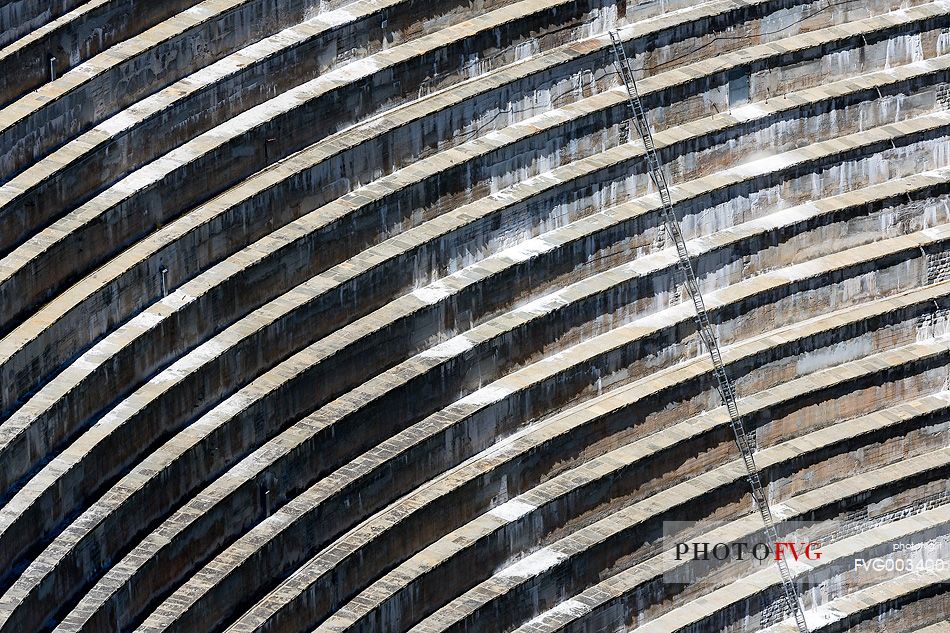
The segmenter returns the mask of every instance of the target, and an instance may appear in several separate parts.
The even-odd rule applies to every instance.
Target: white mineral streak
[[[442,283],[437,282],[427,286],[416,289],[411,292],[413,296],[427,304],[434,304],[449,296],[453,293],[453,289]]]
[[[537,316],[551,312],[558,308],[569,304],[568,300],[564,298],[557,293],[546,295],[528,303],[518,308],[518,311]]]
[[[569,620],[582,616],[590,611],[590,607],[577,599],[568,599],[535,617],[517,630],[535,630],[536,626],[548,622],[560,621],[560,616],[568,616]]]
[[[525,241],[521,243],[506,249],[497,255],[508,258],[511,262],[518,263],[526,261],[538,255],[546,253],[555,249],[556,245],[548,242],[541,238],[537,237]]]
[[[769,112],[769,111],[754,103],[750,103],[732,109],[731,112],[732,117],[741,122],[746,122],[766,116]]]
[[[420,356],[427,358],[435,358],[444,359],[453,357],[473,348],[473,342],[463,335],[458,335],[421,353]]]
[[[492,384],[481,388],[456,401],[460,404],[469,404],[481,406],[491,404],[497,402],[514,393],[514,390],[500,385]]]
[[[508,501],[490,510],[488,513],[509,522],[514,521],[531,512],[537,508],[534,505],[521,501],[516,498]]]
[[[524,579],[543,573],[563,560],[567,557],[564,553],[548,548],[543,548],[496,572],[496,576],[503,578]]]

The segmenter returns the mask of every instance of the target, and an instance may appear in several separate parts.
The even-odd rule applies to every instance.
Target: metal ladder
[[[661,200],[666,231],[675,243],[678,256],[678,267],[682,275],[686,289],[694,304],[699,335],[711,358],[719,392],[729,414],[736,441],[746,468],[752,495],[764,522],[766,536],[773,544],[779,540],[776,528],[753,456],[754,449],[750,445],[737,406],[734,388],[724,368],[718,343],[703,301],[677,217],[674,212],[666,178],[656,150],[652,134],[646,114],[643,108],[624,48],[616,32],[610,31],[611,44],[617,65],[628,95],[628,105],[632,113],[634,122],[645,146],[650,176],[659,192]],[[792,575],[785,560],[780,558],[778,564],[783,586],[785,599],[801,633],[809,633]]]

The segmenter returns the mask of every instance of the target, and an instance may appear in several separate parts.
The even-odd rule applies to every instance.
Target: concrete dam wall
[[[796,633],[777,566],[738,558],[671,559],[670,543],[733,543],[760,540],[762,524],[690,300],[608,34],[615,32],[629,58],[689,252],[772,511],[784,524],[783,538],[820,544],[821,557],[789,563],[810,631],[950,633],[950,462],[950,0],[0,0],[0,633],[137,631],[257,633],[514,632]],[[926,565],[902,567],[898,545],[919,553]]]

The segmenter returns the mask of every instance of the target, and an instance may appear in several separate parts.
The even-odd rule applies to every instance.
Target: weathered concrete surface
[[[717,130],[728,129],[729,124],[735,125],[737,121],[731,117],[721,118],[718,122],[715,118],[710,121],[712,127],[707,128],[701,133],[708,135],[708,138],[713,142],[717,142],[720,138],[709,133]],[[231,292],[225,287],[221,287],[221,283],[213,276],[208,280],[214,283],[209,283],[205,281],[198,281],[192,285],[197,289],[207,289],[210,285],[211,291],[216,291],[220,287],[229,294]],[[162,351],[160,344],[150,343],[141,346],[135,356],[137,362],[141,363],[143,358],[142,354],[153,354],[157,351]],[[775,129],[771,130],[760,130],[760,126],[763,119],[753,119],[753,123],[748,123],[757,131],[756,134],[761,137],[767,138],[771,138],[771,135],[776,133]],[[314,262],[312,259],[309,263],[311,267],[301,271],[295,276],[287,280],[292,282],[295,280],[305,278],[305,273],[309,270],[314,270],[315,266],[319,266],[319,261]],[[441,192],[446,191],[446,188],[452,186],[451,182],[459,177],[450,171],[446,176],[448,182],[444,185],[440,185],[435,191]],[[238,257],[234,259],[233,266],[237,266],[239,271],[247,266],[248,259],[243,253]],[[306,258],[306,253],[311,252],[309,251],[317,246],[309,240],[314,238],[308,238],[308,241],[299,241],[295,243],[308,249],[302,252],[302,256]],[[322,235],[332,237],[332,232],[339,225],[331,223],[314,237],[318,238]],[[392,218],[394,217],[391,211],[391,207],[389,205],[381,207],[373,208],[368,209],[383,214],[387,217]],[[452,166],[452,168],[459,171],[463,168],[467,171],[471,171],[471,167],[469,167],[465,164],[458,165],[458,160],[454,159],[446,166]],[[212,296],[205,300],[211,303],[206,303],[206,305],[212,305],[216,306],[216,312],[220,313],[222,302]],[[458,200],[457,196],[444,201],[440,200],[434,210],[434,211],[438,212],[442,206]],[[299,235],[302,225],[298,222],[291,226],[291,230],[287,233],[290,235]],[[36,428],[38,434],[34,441],[42,442],[44,437],[47,437],[46,432],[40,430],[44,428],[41,426]],[[820,99],[827,96],[828,94],[821,92],[810,95],[804,93],[802,96],[810,99],[815,98]],[[247,297],[249,293],[256,292],[249,284],[245,284],[242,295]],[[150,320],[148,325],[150,329],[154,331],[156,324],[161,323],[165,316],[163,314],[162,317],[153,322]],[[389,203],[394,197],[390,190],[388,189],[383,191],[387,196],[382,200]],[[581,204],[577,204],[581,201],[576,201],[572,203],[579,212],[584,213],[585,211],[585,205]],[[183,335],[179,335],[176,339],[179,345],[187,345],[187,340]],[[278,265],[286,266],[287,259],[288,255],[283,255],[282,260],[271,260],[272,262],[276,261]],[[565,177],[575,179],[577,178],[577,171],[574,169],[572,174],[571,171],[566,171]],[[784,116],[788,116],[789,112],[787,104],[783,107],[778,105],[778,112],[784,112]],[[558,191],[558,195],[570,194],[570,190],[566,187],[561,187]],[[906,112],[914,113],[915,111],[912,105],[905,103],[904,110]],[[194,327],[199,329],[202,327],[199,323],[195,325],[181,328],[187,332],[192,330]],[[421,183],[423,191],[432,190],[430,183],[426,182]],[[316,216],[318,219],[322,215],[327,215],[328,207],[324,207]],[[334,254],[330,251],[327,251],[326,246],[332,246],[324,242],[325,245],[320,250],[332,256]],[[433,266],[442,267],[446,265],[430,261],[428,265]],[[510,231],[511,221],[507,221],[502,225],[506,227],[506,231]],[[683,159],[693,163],[696,159],[691,157],[689,154]],[[616,171],[611,172],[604,172],[604,175],[617,177]],[[81,417],[74,415],[69,415],[66,419],[82,419]],[[129,380],[127,373],[123,379],[123,383],[129,385]],[[353,206],[344,205],[342,209],[344,211],[349,211]],[[283,241],[281,239],[276,241],[271,241],[272,244],[282,245]],[[400,191],[405,189],[404,185],[397,189],[394,188],[396,183],[392,183],[395,191]],[[432,207],[433,203],[426,201],[423,204],[428,208]],[[445,165],[444,161],[433,161],[433,163],[437,165]],[[258,274],[266,274],[266,269],[262,270],[258,268]],[[40,450],[38,453],[37,458],[41,455],[45,454],[46,450]],[[479,250],[483,251],[490,246],[488,245],[479,247]],[[153,367],[156,365],[152,363],[147,363],[145,367]],[[690,133],[698,136],[702,131],[698,130],[695,132]],[[595,198],[591,201],[596,205],[598,202],[603,203]],[[87,398],[83,398],[83,402],[88,404],[91,401]],[[525,128],[531,130],[535,129],[533,124]],[[413,170],[414,174],[418,172],[418,167],[414,166]],[[413,265],[412,267],[413,271],[418,269],[418,265]],[[459,237],[465,239],[467,234],[463,233]],[[701,172],[696,172],[694,171],[693,176],[700,175]],[[623,191],[624,190],[620,188],[619,192],[622,197]],[[851,178],[857,183],[856,175]],[[357,293],[356,297],[363,296],[362,293]],[[748,122],[748,120],[745,116],[742,121]],[[604,177],[598,175],[596,179],[601,179]],[[186,289],[185,293],[191,293],[192,291]],[[780,127],[784,124],[780,123],[775,124]],[[204,327],[211,325],[210,323],[206,323]],[[924,99],[923,101],[925,105],[928,101]],[[878,95],[876,91],[871,94]],[[624,185],[622,181],[617,184]],[[57,418],[64,419],[61,415]],[[428,257],[424,253],[422,257]],[[251,251],[256,252],[260,247],[257,249]],[[494,176],[492,176],[492,180],[494,183]],[[625,166],[622,163],[618,166]],[[532,136],[530,140],[535,140]],[[413,199],[417,199],[414,194]],[[765,111],[759,114],[765,114]],[[467,191],[472,191],[472,189],[468,189]],[[723,124],[727,124],[724,128]],[[418,282],[418,278],[414,281]],[[450,193],[453,190],[449,189]],[[593,165],[597,163],[590,163]],[[820,122],[820,116],[818,120]],[[622,157],[624,154],[620,154]],[[330,214],[332,218],[332,213]],[[851,88],[846,89],[850,90]]]
[[[82,318],[85,327],[79,328],[72,324],[62,323],[58,326],[65,328],[59,336],[69,332],[72,337],[89,335],[96,337],[132,312],[136,311],[155,298],[160,289],[156,285],[157,271],[161,264],[169,269],[168,283],[174,285],[181,279],[185,279],[192,275],[199,266],[210,265],[225,253],[217,254],[220,249],[243,244],[235,227],[247,227],[250,234],[245,238],[249,241],[286,222],[330,197],[335,197],[334,188],[339,182],[339,169],[346,169],[347,165],[336,165],[332,163],[324,165],[329,173],[314,167],[301,172],[287,168],[288,173],[296,175],[280,187],[273,187],[272,177],[287,178],[271,171],[257,182],[266,182],[270,189],[269,195],[263,199],[257,195],[254,213],[236,218],[220,218],[221,224],[214,226],[202,225],[202,229],[212,234],[205,236],[194,236],[192,242],[179,245],[175,241],[182,238],[173,234],[163,236],[159,243],[173,242],[164,253],[155,253],[146,266],[136,265],[133,270],[128,270],[128,261],[123,261],[122,270],[130,274],[135,273],[136,278],[106,291],[110,300],[104,301],[101,295],[98,302],[106,310],[93,319]],[[482,108],[506,110],[511,108],[510,92],[512,79],[528,75],[532,82],[540,81],[542,86],[553,79],[558,87],[557,92],[566,96],[572,94],[572,84],[565,82],[562,72],[571,77],[590,75],[590,63],[596,58],[601,65],[610,62],[605,54],[606,38],[600,38],[596,56],[585,49],[574,45],[559,48],[558,52],[563,54],[570,53],[575,57],[582,54],[583,65],[578,59],[568,65],[556,55],[547,63],[558,70],[554,78],[546,78],[544,73],[538,74],[539,68],[526,64],[518,65],[512,70],[494,74],[491,81],[479,82],[473,86],[478,88],[477,94],[487,91],[485,100],[471,101],[471,93],[464,90],[455,92],[465,105],[458,110],[462,122],[468,121],[472,112]],[[439,109],[438,114],[406,128],[398,128],[404,134],[388,136],[390,144],[379,147],[368,143],[357,150],[355,160],[357,171],[348,181],[364,182],[373,178],[381,167],[385,172],[395,167],[388,161],[403,161],[416,157],[421,153],[410,149],[418,146],[420,139],[425,139],[433,133],[429,127],[446,114]],[[180,163],[189,164],[195,159],[193,152],[184,150],[174,160],[162,161],[154,167],[160,180],[151,187],[161,185],[164,189],[163,206],[176,197],[172,192],[181,192],[183,187],[196,187],[193,174],[179,167]],[[696,86],[697,81],[686,81],[688,90],[696,89],[706,91],[710,82],[720,85],[723,80],[723,74],[712,67],[701,71],[704,76],[700,85]],[[468,133],[479,125],[475,123],[458,128],[452,124],[445,128],[436,124],[437,132],[431,143]],[[29,354],[30,360],[24,358],[20,362],[41,368],[45,363],[55,363],[59,359],[71,357],[75,352],[75,343],[84,344],[82,340],[70,344],[71,353],[65,356]],[[887,31],[895,27],[889,21],[869,20],[862,29],[871,35],[881,28]],[[41,250],[52,241],[76,228],[73,220],[43,239]],[[210,164],[214,156],[205,155],[206,163],[199,161],[201,178],[206,178],[215,173]],[[14,333],[13,340],[26,342],[38,336],[33,329],[29,328]],[[381,166],[365,165],[367,150],[374,156],[380,155],[387,159],[387,163]],[[197,144],[204,151],[210,149],[206,145],[219,149],[220,139],[211,138]],[[836,41],[844,35],[840,29],[833,29],[824,34],[824,40]],[[910,13],[901,19],[912,22],[933,12],[921,8],[922,14]],[[21,383],[19,377],[6,384],[17,385],[19,389],[30,389],[33,378]],[[60,345],[55,341],[44,338],[42,347],[53,350]],[[232,142],[230,151],[238,153],[244,163],[250,160]],[[204,254],[210,250],[211,260],[198,260],[192,256],[195,252]],[[611,85],[616,81],[605,74],[596,80]],[[88,305],[84,309],[72,311],[75,319],[92,309]],[[795,46],[809,50],[817,48],[813,41]],[[216,235],[217,239],[211,240],[220,230],[221,226],[230,226],[226,236]],[[669,78],[675,84],[681,84],[685,79],[682,74]],[[771,49],[770,55],[777,64],[780,57]],[[19,295],[12,291],[8,296],[19,302]],[[842,44],[846,49],[852,47],[855,43],[849,41]],[[409,110],[404,114],[416,117],[420,113]],[[46,322],[57,317],[47,314],[42,320]],[[529,87],[522,82],[517,88],[522,91]],[[145,221],[145,216],[136,215],[138,223]],[[120,198],[126,198],[127,188],[123,188]],[[187,250],[188,256],[182,257],[181,246]],[[55,258],[50,264],[56,266],[61,259]],[[139,231],[154,225],[147,222]],[[428,105],[437,105],[440,101],[430,101]],[[662,20],[659,26],[670,29]],[[497,89],[498,82],[507,89]],[[188,227],[194,227],[194,222],[188,221]],[[260,126],[253,126],[260,135]],[[227,193],[217,200],[228,198]],[[120,296],[113,300],[113,292]],[[314,195],[314,189],[319,189],[319,194]],[[66,272],[61,270],[57,274],[61,276]],[[705,77],[706,73],[712,73],[712,77]],[[538,60],[538,65],[542,63],[543,57]],[[391,125],[397,121],[387,121]],[[262,147],[255,142],[254,147]],[[679,98],[674,91],[672,96]],[[15,257],[12,263],[17,266]],[[251,187],[243,186],[245,191]],[[667,23],[673,18],[666,18]]]
[[[312,19],[243,48],[119,112],[13,178],[0,202],[1,252],[12,247],[62,213],[123,176],[214,127],[210,138],[238,135],[235,165],[225,168],[224,157],[218,155],[222,171],[197,183],[202,166],[189,173],[193,205],[269,164],[383,108],[390,108],[415,94],[421,83],[434,73],[445,82],[471,74],[471,65],[456,61],[468,57],[486,57],[495,66],[515,56],[520,28],[538,38],[547,48],[573,34],[569,32],[546,38],[546,31],[563,32],[571,23],[584,24],[596,14],[617,12],[610,2],[555,2],[549,11],[526,12],[511,8],[497,12],[498,2],[483,3],[483,14],[495,15],[496,20],[467,21],[468,28],[455,29],[454,37],[445,37],[458,22],[473,15],[445,3],[391,0],[387,3],[363,2]],[[144,203],[151,215],[131,237],[138,237],[176,215],[172,201],[150,199]],[[507,17],[506,38],[512,42],[472,38]],[[131,238],[120,222],[109,222],[110,244],[123,245]],[[420,46],[410,48],[410,53],[441,51],[433,61],[404,54],[408,43],[419,40]],[[234,118],[254,107],[251,131]],[[395,94],[381,88],[394,78],[397,82]],[[421,79],[407,65],[428,68]],[[314,80],[338,67],[342,69],[321,81]],[[357,52],[369,56],[355,63],[352,58]],[[83,243],[83,250],[94,249],[95,245]]]
[[[259,536],[254,536],[255,529],[244,542],[232,547],[232,553],[225,552],[220,558],[220,562],[208,566],[203,574],[196,575],[193,587],[186,587],[181,590],[181,597],[173,599],[168,607],[176,610],[180,608],[180,601],[184,599],[187,606],[195,600],[195,592],[222,591],[224,587],[218,588],[218,583],[227,579],[228,583],[253,583],[265,573],[275,565],[288,564],[284,557],[275,558],[267,555],[268,549],[261,549],[268,541],[278,540],[276,535],[262,540],[262,536],[277,531],[281,538],[302,539],[309,544],[312,537],[305,536],[313,533],[314,526],[310,521],[320,521],[320,514],[306,508],[307,513],[300,516],[312,528],[291,523],[291,530],[287,525],[289,516],[273,523],[265,522],[259,526]],[[309,587],[303,603],[307,605],[306,609],[313,609],[315,605],[331,599],[336,593],[338,584],[333,580],[341,577],[338,572],[330,573],[342,554],[351,551],[353,547],[363,539],[373,535],[369,542],[370,546],[381,548],[370,560],[390,555],[383,553],[394,548],[393,554],[398,556],[399,549],[395,544],[405,541],[411,534],[413,539],[423,536],[408,526],[400,526],[410,529],[406,535],[390,533],[390,537],[398,540],[380,542],[380,527],[390,524],[395,517],[402,517],[405,513],[405,507],[402,511],[397,506],[380,517],[379,527],[375,528],[370,524],[360,529],[365,535],[358,540],[352,536],[342,538],[329,551],[336,549],[338,553],[327,557],[319,556],[311,560],[307,567],[307,574],[297,573],[294,577],[294,583],[283,588],[292,595],[296,591],[300,591],[319,578],[319,584]],[[555,372],[548,380],[543,380],[536,388],[529,392],[516,392],[525,401],[511,408],[515,411],[523,411],[527,403],[532,402],[546,394],[550,397],[558,397],[557,385],[572,380],[583,380],[582,376],[577,376],[568,370],[582,360],[587,353],[603,353],[604,337],[598,337],[602,340],[595,339],[586,344],[572,350],[570,354],[561,354],[552,368],[551,363],[542,363],[531,371],[520,375],[512,376],[511,384],[521,384],[533,373],[540,371],[544,373]],[[306,509],[302,507],[303,499],[299,499],[286,508],[286,514],[293,516],[303,513]],[[188,618],[209,617],[208,609],[190,608],[190,612],[186,614]],[[253,556],[250,561],[241,563],[242,570],[240,576],[236,576],[229,570],[241,559],[248,556]],[[308,505],[319,501],[322,495],[322,485],[317,485],[312,491]],[[766,384],[777,384],[788,376],[772,374]],[[436,499],[443,497],[435,490],[425,490],[425,496],[431,495]],[[758,342],[768,356],[768,337]],[[367,560],[364,556],[348,558],[348,564],[353,564],[360,560]],[[455,476],[443,482],[449,485],[455,485],[459,482]],[[454,513],[443,511],[444,520],[450,520]],[[278,542],[270,545],[284,551],[288,550]],[[895,342],[894,334],[890,333],[886,335],[888,342]],[[908,333],[912,337],[917,328],[915,324]],[[763,364],[763,360],[752,361],[754,366]],[[396,512],[393,518],[387,519],[385,514]],[[706,373],[700,364],[695,370]],[[631,332],[637,332],[635,321]],[[688,319],[687,313],[678,318]],[[897,335],[896,340],[907,338]],[[408,507],[415,507],[417,503],[413,502]],[[625,345],[615,339],[615,344]],[[294,535],[299,529],[304,532]],[[249,566],[247,562],[253,562],[254,566]],[[624,337],[636,336],[631,333]],[[642,380],[648,383],[649,377]],[[285,514],[284,509],[278,514]],[[585,390],[590,394],[591,388]],[[604,367],[603,373],[608,373]],[[500,393],[506,393],[503,388]],[[916,323],[915,318],[910,321]]]
[[[226,363],[226,354],[234,344],[227,341],[236,334],[243,337],[242,331],[258,331],[262,328],[258,325],[252,328],[247,327],[230,330],[217,338],[217,342],[210,347],[218,350],[212,357],[208,357],[205,348],[199,348],[192,356],[195,360],[185,362],[166,370],[169,378],[158,377],[120,407],[129,413],[107,416],[108,424],[103,427],[108,430],[109,441],[104,437],[94,441],[88,438],[98,436],[96,430],[80,439],[76,446],[89,446],[91,450],[100,452],[112,460],[121,460],[132,451],[136,450],[136,443],[125,440],[121,431],[123,427],[133,429],[140,441],[147,443],[160,432],[158,428],[164,428],[166,433],[175,427],[171,420],[184,419],[185,412],[194,416],[195,410],[190,404],[199,392],[212,404],[223,398],[226,394],[218,395],[219,383],[215,382],[215,376],[221,373],[213,366],[202,368],[200,373],[193,370],[203,363],[210,365],[207,361]],[[559,347],[570,344],[580,336],[599,333],[598,328],[579,327],[590,313],[593,307],[601,304],[603,299],[596,297],[572,306],[572,312],[579,316],[568,316],[567,308],[561,307],[556,317],[562,322],[560,328],[552,330],[547,326],[546,339],[557,338]],[[44,503],[36,506],[45,508],[43,518],[31,518],[29,512],[20,517],[22,521],[54,524],[61,512],[68,512],[68,500],[77,492],[82,491],[88,495],[92,489],[90,483],[78,485],[64,485],[61,480],[55,489],[60,501],[52,506]],[[426,322],[426,318],[417,314],[418,308],[410,303],[410,311],[404,316],[397,317],[391,310],[389,316],[383,322],[399,323],[400,318],[404,323],[411,324],[416,320],[413,333],[417,345],[430,337],[439,335],[438,330],[427,333],[425,329],[420,329],[418,321]],[[328,379],[324,381],[324,391],[319,397],[326,399],[334,397],[344,390],[353,388],[356,383],[351,379],[345,378],[345,373],[340,373],[343,367],[339,360],[341,357],[338,351],[336,369],[338,375],[332,382]],[[310,309],[317,311],[313,322],[305,327],[293,327],[292,331],[313,332],[314,328],[326,327],[329,315],[314,302],[313,292],[298,292],[298,297],[307,299],[311,304]],[[901,273],[915,279],[926,279],[926,260],[920,258],[918,242],[913,241],[902,247],[896,246],[896,252],[907,251],[925,267],[912,273],[903,263],[897,264]],[[91,472],[95,473],[94,477],[107,481],[106,473],[125,466],[123,461],[113,461],[111,466],[90,456],[88,459],[97,464],[95,468],[82,470],[87,478]],[[186,386],[196,395],[181,398],[179,388],[178,393],[170,390],[169,382],[181,381],[182,369],[198,382]],[[627,290],[620,287],[617,298],[625,298],[626,307],[624,312],[614,314],[622,319],[636,310],[644,311],[650,302],[643,303],[632,301]],[[363,345],[356,350],[371,349],[374,339],[366,334],[364,330],[357,329],[358,334],[348,335],[350,339]],[[478,315],[471,299],[463,295],[452,309],[456,311],[468,311],[478,321]],[[288,340],[283,327],[276,327],[275,332],[276,338],[267,342],[266,346],[272,349],[282,344],[280,339]],[[23,499],[40,493],[35,486],[46,477],[41,476],[33,480],[34,488],[28,495],[18,494],[11,503],[17,504],[26,503]],[[887,293],[886,274],[883,270],[878,273],[882,280],[874,285],[878,293]],[[73,462],[78,459],[85,461],[86,457],[80,457],[87,449],[78,451],[74,448],[69,451],[68,461]],[[387,351],[392,357],[382,362],[391,362],[400,357],[401,351],[397,346],[390,346]],[[527,350],[512,356],[510,363],[522,362],[531,358]],[[248,370],[235,363],[231,362],[227,373],[232,376]],[[374,272],[395,279],[392,275],[380,267],[380,262],[376,260]],[[653,275],[654,281],[637,291],[637,294],[651,293],[653,284],[657,276]],[[930,237],[923,244],[935,244],[939,253],[940,238]],[[335,296],[335,290],[332,286],[321,290],[323,296]],[[712,277],[706,280],[707,284],[721,283],[727,277]],[[18,549],[8,543],[4,549],[10,555],[15,555]],[[257,346],[258,334],[242,345]],[[22,534],[21,531],[12,528],[6,530],[5,535]],[[356,377],[366,366],[365,357],[357,370]],[[178,403],[189,403],[186,411],[180,412]],[[60,466],[52,465],[47,468],[52,472],[60,472]],[[339,273],[332,270],[326,281],[334,279]],[[790,244],[792,253],[798,250],[798,246],[793,240]],[[504,296],[499,289],[490,293],[500,298]],[[379,335],[390,338],[391,332],[382,330]],[[380,287],[381,281],[372,281],[369,286]],[[779,261],[787,258],[778,253],[773,256]],[[557,351],[557,347],[547,346],[547,352]],[[617,283],[618,279],[614,278],[609,282],[608,287]],[[357,296],[367,294],[356,290],[352,293]],[[439,309],[440,305],[433,305],[426,310]],[[401,265],[402,270],[411,270],[412,267]],[[321,289],[319,285],[313,285],[312,290]],[[156,413],[148,413],[146,407],[152,409]],[[589,285],[588,292],[597,286]],[[239,354],[242,348],[238,347],[235,351]],[[61,509],[56,509],[59,504],[64,504]],[[438,250],[443,252],[447,251],[444,247]],[[645,274],[636,270],[637,275]],[[360,351],[350,352],[359,355]],[[495,282],[505,283],[501,279]],[[522,349],[525,344],[518,344]],[[885,249],[886,254],[892,252]],[[880,269],[886,268],[879,264]],[[576,319],[581,323],[575,324]],[[872,254],[865,251],[866,255]]]
[[[423,463],[422,472],[438,472],[453,461],[445,461],[449,456],[441,448],[445,442],[440,436],[427,436],[426,431],[431,427],[431,432],[444,427],[445,423],[438,425],[421,423],[410,429],[419,437],[413,438],[413,433],[403,433],[404,438],[400,441],[388,441],[373,454],[374,461],[359,465],[364,478],[371,473],[374,468],[389,473],[385,476],[375,475],[372,480],[368,479],[353,489],[359,490],[361,502],[364,506],[371,506],[369,494],[385,494],[385,490],[402,481],[419,481],[420,474],[414,473],[407,479],[410,472],[419,468]],[[165,549],[162,565],[179,566],[180,562],[172,563],[164,557],[170,555],[167,540],[162,545],[157,541],[148,540],[139,546],[132,555],[101,583],[102,590],[109,588],[110,600],[123,600],[129,593],[117,591],[122,578],[129,578],[124,582],[129,582],[131,578],[125,574],[135,573],[138,590],[131,595],[141,595],[144,571],[137,562],[158,547]],[[271,481],[268,486],[272,493],[279,493],[281,487],[279,483],[293,477],[293,472],[300,472],[307,467],[304,462],[298,461],[307,454],[297,449],[297,458],[276,462],[268,471]],[[562,440],[552,443],[531,445],[536,452],[544,447],[544,459],[564,463],[571,459],[583,442]],[[253,506],[257,488],[251,485],[233,493],[241,496],[228,503],[230,509],[228,524],[233,524],[235,512],[242,508],[246,509]],[[180,543],[189,541],[181,531],[186,528],[196,534],[207,533],[205,529],[200,529],[173,520],[168,526],[178,535],[175,540]],[[919,388],[927,391],[926,380],[922,381],[915,376],[908,383],[911,393]],[[216,521],[213,517],[218,512],[212,512],[210,507],[203,514],[191,515],[200,521]],[[396,459],[388,456],[385,448],[390,445],[402,454]],[[481,488],[491,497],[495,494],[491,483],[487,479]],[[451,503],[466,506],[475,500],[469,492],[465,497],[466,501],[459,500]],[[525,469],[526,461],[522,460],[518,466],[512,464],[510,473]],[[206,494],[210,500],[220,494],[218,486],[217,490],[209,489]],[[821,374],[829,380],[836,380],[834,372],[826,371]],[[261,472],[254,479],[263,483],[269,475]],[[849,393],[849,388],[839,384],[836,388],[843,394]],[[940,361],[935,357],[930,361],[923,361],[927,364],[932,362],[934,367],[940,367]],[[939,370],[935,379],[942,381],[945,377],[943,371]],[[125,606],[117,611],[124,612],[131,605],[125,601]],[[89,597],[98,594],[104,597],[106,593],[92,592]],[[798,396],[806,396],[814,392],[803,393],[799,392]],[[274,443],[273,450],[277,450],[278,444]],[[379,482],[369,486],[369,481]],[[873,381],[871,377],[867,375],[866,380]],[[922,346],[919,351],[926,354]],[[89,606],[93,605],[93,600],[89,600]],[[248,499],[241,503],[240,498]],[[537,471],[538,465],[531,469]],[[407,484],[399,483],[401,488]],[[898,353],[891,356],[896,359]],[[354,485],[361,480],[354,480]]]
[[[98,54],[197,4],[199,0],[164,0],[160,2],[135,2],[131,0],[95,0],[91,2],[79,2],[75,0],[13,0],[0,6],[0,105],[4,105],[53,79],[51,72],[57,77]],[[5,170],[0,169],[0,183],[9,179]]]
[[[81,4],[83,0],[10,0],[0,5],[0,48],[59,17]]]
[[[664,518],[722,518],[735,535],[749,530],[749,492],[662,226],[661,208],[627,117],[605,30],[618,26],[637,73],[697,272],[774,502],[783,516],[853,517],[912,509],[870,533],[836,539],[819,574],[826,582],[804,597],[812,617],[834,615],[820,630],[934,626],[945,600],[945,579],[921,576],[861,589],[832,563],[856,551],[878,557],[887,537],[945,530],[950,338],[950,3],[890,0],[832,5],[810,0],[656,0],[386,1],[209,0],[181,13],[169,3],[135,15],[124,1],[39,6],[20,0],[0,6],[18,14],[20,40],[0,50],[0,66],[29,57],[0,120],[0,631],[430,631],[646,629],[742,633],[771,625],[778,616],[776,575],[730,564],[707,570],[720,586],[710,593],[661,584],[651,542]],[[57,79],[42,76],[43,46],[67,41]]]

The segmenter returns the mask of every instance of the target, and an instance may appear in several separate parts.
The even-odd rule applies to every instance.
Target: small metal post
[[[169,269],[162,264],[160,264],[161,284],[161,289],[162,297],[168,296],[167,295],[166,275]]]
[[[57,77],[56,74],[56,64],[57,58],[51,55],[49,58],[50,82],[55,81]]]
[[[261,482],[259,488],[261,507],[265,518],[271,516],[271,504],[270,489],[267,482]]]

